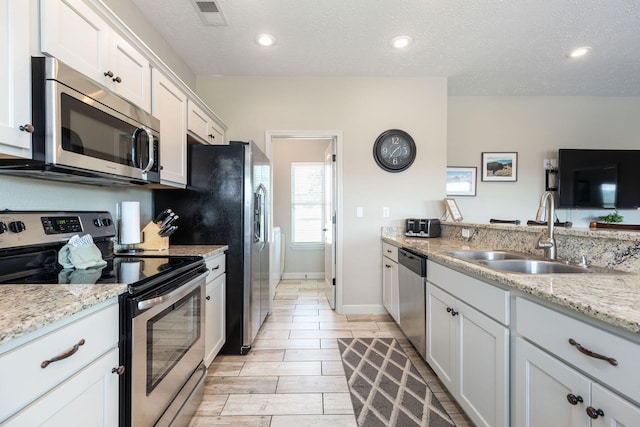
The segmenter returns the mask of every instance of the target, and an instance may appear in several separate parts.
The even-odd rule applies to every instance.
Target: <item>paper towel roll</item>
[[[140,233],[140,206],[139,202],[133,201],[120,202],[120,244],[136,244],[141,242]]]

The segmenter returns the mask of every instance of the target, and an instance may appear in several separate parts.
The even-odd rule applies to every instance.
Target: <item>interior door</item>
[[[324,184],[325,206],[324,242],[325,256],[325,292],[331,308],[335,310],[336,294],[335,274],[336,266],[336,247],[335,243],[336,231],[336,193],[335,189],[336,183],[336,166],[334,150],[335,150],[335,140],[333,140],[325,152],[324,170],[324,174],[325,186]]]

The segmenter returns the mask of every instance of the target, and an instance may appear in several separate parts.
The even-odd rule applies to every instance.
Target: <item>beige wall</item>
[[[570,97],[450,97],[448,105],[448,164],[452,166],[478,166],[477,197],[456,196],[456,199],[466,221],[486,224],[490,218],[505,219],[520,219],[523,223],[535,218],[540,196],[544,190],[545,178],[543,167],[543,158],[557,158],[558,148],[581,148],[640,149],[640,98]],[[517,182],[481,182],[480,177],[480,159],[482,151],[517,151],[519,164]],[[557,215],[561,221],[572,221],[575,227],[586,227],[593,218],[611,211],[573,210],[560,210]],[[627,223],[640,223],[640,215],[636,210],[621,211]]]
[[[291,241],[291,163],[296,162],[323,162],[325,151],[333,141],[325,139],[316,139],[274,138],[272,147],[273,187],[273,227],[279,227],[285,236],[286,248],[284,278],[304,278],[306,274],[308,278],[324,278],[324,247],[310,249],[292,248]]]
[[[343,258],[337,261],[343,265],[342,299],[346,310],[368,312],[381,308],[381,258],[380,227],[384,225],[401,225],[405,217],[439,217],[443,210],[441,202],[445,189],[447,99],[446,78],[401,78],[237,77],[198,76],[196,86],[198,95],[224,118],[229,128],[229,139],[252,139],[265,148],[265,130],[334,130],[343,132],[342,157],[337,160],[343,167],[342,191],[343,223],[337,226],[342,228]],[[382,171],[372,159],[373,142],[380,133],[391,128],[403,129],[414,137],[418,152],[416,162],[405,172],[394,174]],[[390,218],[382,218],[382,207],[390,207]],[[364,207],[364,217],[356,218],[356,207]]]

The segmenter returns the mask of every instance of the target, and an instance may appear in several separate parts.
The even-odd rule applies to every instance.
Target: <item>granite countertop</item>
[[[452,257],[447,253],[457,250],[483,250],[500,249],[467,244],[461,241],[440,238],[430,239],[408,238],[404,236],[383,236],[382,240],[395,246],[408,247],[426,255],[432,260],[446,265],[460,271],[515,289],[596,319],[635,334],[640,334],[640,274],[558,274],[528,275],[495,271],[477,264]]]
[[[5,284],[0,286],[0,345],[66,318],[124,293],[127,289],[127,284],[105,284],[31,285]],[[146,251],[141,255],[159,255],[163,256],[192,255],[202,256],[206,258],[223,252],[229,248],[225,245],[178,245],[170,247],[167,251]]]

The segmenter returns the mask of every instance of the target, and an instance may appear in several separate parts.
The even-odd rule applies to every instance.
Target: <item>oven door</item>
[[[56,166],[125,177],[150,182],[159,182],[158,151],[159,133],[148,124],[140,123],[115,108],[124,108],[122,100],[114,99],[116,96],[97,86],[88,94],[77,91],[55,80],[46,80],[47,115],[45,144],[46,162]],[[109,106],[110,100],[114,104],[113,108]],[[138,116],[145,112],[137,111]]]
[[[131,422],[133,426],[146,426],[154,424],[161,417],[202,362],[204,357],[205,279],[207,272],[203,272],[179,287],[174,287],[159,294],[155,292],[151,295],[133,298],[134,313],[132,321],[131,342],[131,352],[132,358],[130,366],[131,385]]]

